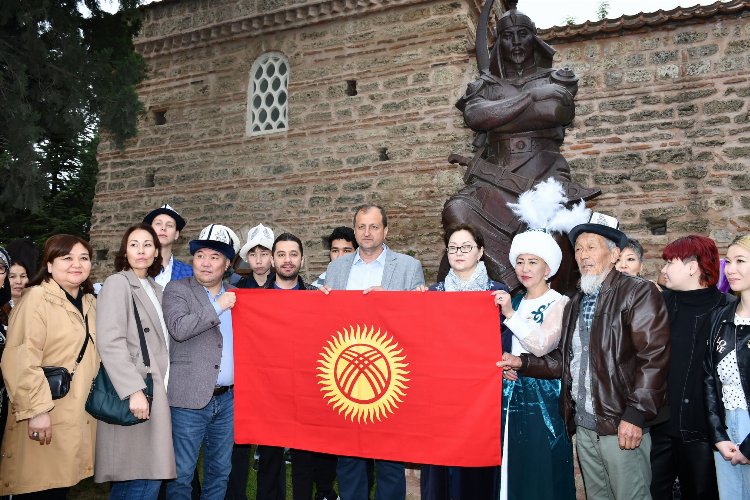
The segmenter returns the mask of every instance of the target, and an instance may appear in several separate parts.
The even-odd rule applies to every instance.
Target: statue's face
[[[522,26],[512,26],[502,31],[500,39],[500,47],[501,57],[504,62],[518,66],[526,66],[529,61],[533,59],[534,55],[534,36],[532,32],[528,27]]]

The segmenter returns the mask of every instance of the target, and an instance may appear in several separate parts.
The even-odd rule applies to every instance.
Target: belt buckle
[[[532,151],[532,138],[513,138],[509,140],[510,146],[510,150],[511,154],[523,153],[527,153]]]

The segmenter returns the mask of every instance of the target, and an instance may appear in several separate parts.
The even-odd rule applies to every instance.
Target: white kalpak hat
[[[261,246],[269,250],[272,248],[274,240],[274,234],[272,230],[262,224],[259,224],[248,231],[247,241],[238,253],[243,260],[247,260],[247,255],[249,251],[257,246]]]
[[[217,224],[211,224],[203,229],[199,235],[198,238],[189,242],[189,249],[192,256],[201,248],[210,248],[219,252],[226,256],[229,261],[233,259],[240,245],[240,241],[237,235],[229,228],[225,226]]]
[[[590,216],[590,210],[586,209],[583,200],[569,210],[564,207],[568,201],[561,184],[553,178],[549,178],[520,195],[517,204],[508,203],[508,207],[528,226],[527,231],[518,234],[513,238],[509,254],[509,261],[513,266],[519,255],[526,254],[536,255],[544,260],[551,270],[549,277],[554,276],[559,269],[562,258],[562,252],[559,246],[552,236],[553,232],[567,232],[576,225],[587,222]]]

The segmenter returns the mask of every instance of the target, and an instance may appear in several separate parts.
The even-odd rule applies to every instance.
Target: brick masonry
[[[306,245],[305,275],[313,280],[328,262],[320,239],[335,226],[350,223],[352,207],[364,202],[381,203],[390,212],[390,246],[421,258],[429,281],[434,279],[441,254],[440,214],[444,200],[461,187],[463,170],[445,161],[450,152],[469,153],[472,134],[453,105],[476,73],[472,48],[478,9],[475,0],[262,1],[258,2],[167,0],[146,7],[143,32],[136,45],[146,59],[150,73],[138,90],[149,112],[139,121],[139,135],[119,151],[105,139],[99,149],[100,172],[96,191],[92,237],[98,259],[94,273],[101,279],[111,272],[111,259],[123,230],[153,207],[169,201],[189,220],[177,254],[187,256],[187,243],[206,223],[224,222],[245,238],[248,228],[260,222],[298,234]],[[628,233],[646,243],[649,275],[655,276],[660,249],[671,240],[694,231],[711,235],[723,248],[736,233],[750,231],[750,108],[750,28],[748,7],[733,14],[671,21],[653,28],[590,33],[572,40],[555,41],[557,66],[572,66],[581,77],[576,119],[568,133],[564,150],[577,180],[603,189],[594,208],[618,216]],[[245,136],[249,70],[255,58],[268,51],[284,52],[290,63],[289,131],[257,137]],[[348,79],[357,81],[357,96],[346,95]],[[154,112],[163,112],[166,123],[157,125]]]

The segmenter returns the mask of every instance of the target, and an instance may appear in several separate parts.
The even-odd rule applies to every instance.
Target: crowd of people
[[[328,295],[332,290],[453,292],[484,291],[499,309],[502,350],[498,373],[502,378],[502,467],[421,466],[421,490],[423,499],[575,499],[573,434],[588,499],[671,499],[676,487],[684,498],[750,499],[750,236],[738,236],[721,259],[715,242],[700,234],[680,238],[663,248],[659,284],[640,277],[644,256],[642,246],[622,233],[610,219],[568,202],[560,188],[548,186],[559,197],[540,199],[536,190],[525,193],[510,208],[527,229],[513,237],[509,258],[523,290],[513,297],[505,284],[492,280],[484,263],[485,240],[478,227],[461,223],[445,230],[444,243],[450,269],[442,281],[427,287],[420,261],[387,247],[388,219],[384,207],[366,204],[355,209],[352,227],[339,227],[323,240],[331,258],[327,270],[310,285],[301,278],[305,252],[300,238],[259,224],[248,232],[245,245],[230,227],[211,223],[189,242],[191,265],[176,260],[172,251],[187,223],[169,204],[155,209],[124,232],[114,259],[114,271],[95,292],[91,277],[92,247],[83,238],[58,234],[47,239],[39,267],[0,248],[2,320],[3,431],[0,464],[0,494],[21,498],[65,499],[71,487],[93,474],[95,482],[111,482],[110,499],[245,499],[252,446],[234,444],[233,289],[317,290]],[[374,488],[377,500],[405,499],[405,464],[368,457],[338,457],[313,451],[257,446],[257,500],[286,499],[286,461],[291,458],[294,500],[366,500]],[[97,421],[84,410],[89,389],[100,367],[106,371],[117,393],[141,424],[124,426]],[[561,237],[569,239],[581,277],[578,290],[569,297],[550,286],[567,250]],[[68,393],[54,399],[45,374],[46,367],[65,367],[71,375]],[[249,266],[244,277],[231,269],[236,255]],[[732,293],[717,288],[722,272]],[[148,373],[154,386],[146,393]]]

